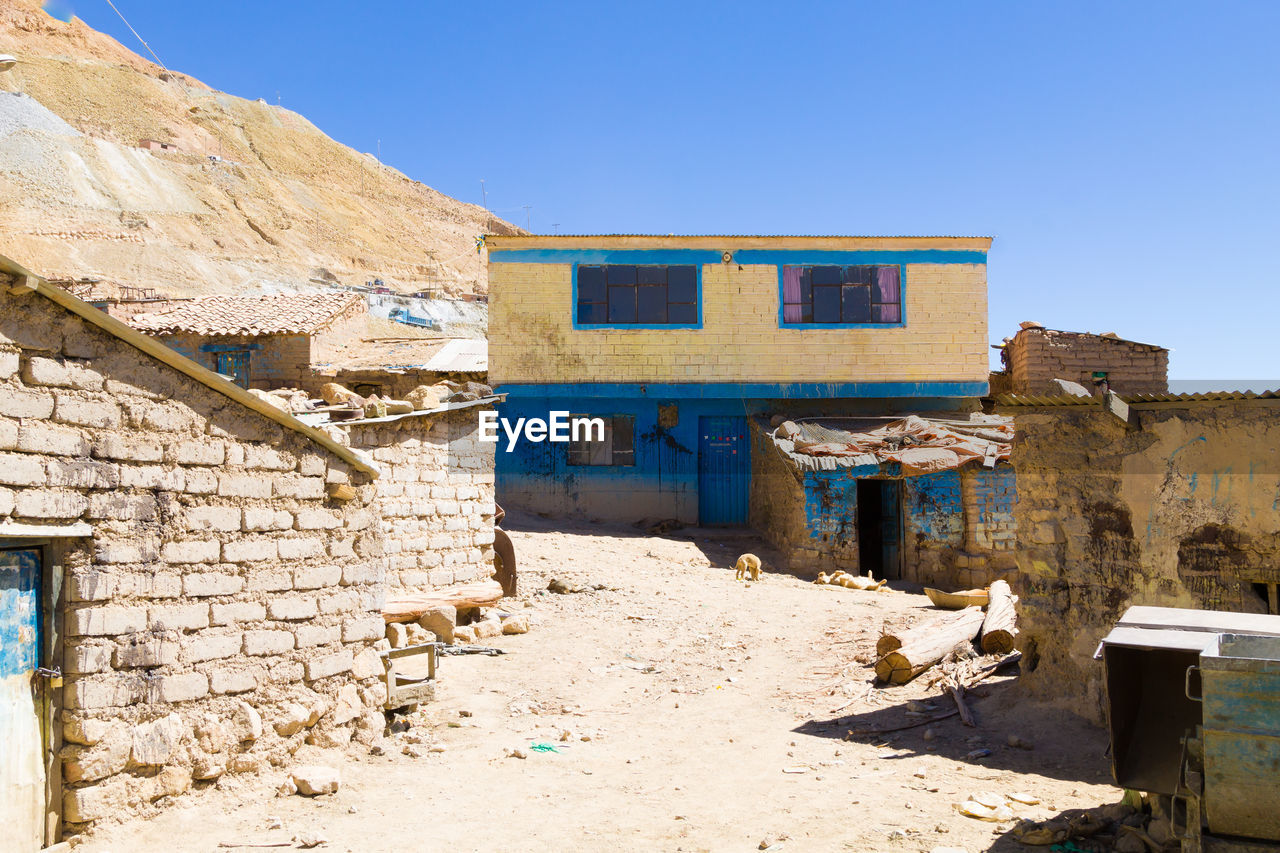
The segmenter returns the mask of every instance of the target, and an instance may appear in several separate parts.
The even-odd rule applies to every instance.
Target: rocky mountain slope
[[[221,93],[186,75],[170,74],[75,18],[68,24],[42,13],[38,0],[9,0],[0,7],[0,51],[20,60],[10,71],[0,71],[0,252],[53,279],[90,277],[182,295],[306,289],[327,281],[358,285],[378,277],[399,293],[431,288],[454,294],[486,291],[485,274],[474,240],[482,233],[519,233],[478,206],[459,202],[329,138],[303,116],[278,106]],[[139,145],[146,138],[173,144],[175,150],[147,150]]]

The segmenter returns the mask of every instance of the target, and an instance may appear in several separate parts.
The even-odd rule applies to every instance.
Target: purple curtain
[[[801,287],[800,283],[802,268],[798,266],[783,266],[783,282],[784,322],[801,322],[802,318],[801,293]]]
[[[876,268],[876,293],[874,301],[878,303],[898,303],[900,299],[900,290],[899,267],[895,266],[882,266]]]

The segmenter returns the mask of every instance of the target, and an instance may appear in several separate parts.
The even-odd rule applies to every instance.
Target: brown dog
[[[740,556],[735,565],[735,580],[744,580],[749,572],[751,581],[759,581],[761,566],[761,560],[754,554],[747,553]]]

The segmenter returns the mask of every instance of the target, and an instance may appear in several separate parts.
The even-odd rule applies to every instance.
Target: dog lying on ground
[[[761,568],[761,560],[754,554],[747,553],[740,556],[735,565],[735,580],[744,580],[750,573],[750,580],[755,581],[759,581]]]

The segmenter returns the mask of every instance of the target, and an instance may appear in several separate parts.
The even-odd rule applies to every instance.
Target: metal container
[[[1216,647],[1218,634],[1270,636],[1261,638],[1280,641],[1280,616],[1259,615],[1159,607],[1137,606],[1129,608],[1098,648],[1095,658],[1103,661],[1107,696],[1107,715],[1111,738],[1114,779],[1120,787],[1171,796],[1178,790],[1181,774],[1182,741],[1202,723],[1202,707],[1188,692],[1189,685],[1193,695],[1199,691],[1197,673],[1187,674],[1201,664],[1203,652]]]
[[[1203,799],[1206,822],[1212,832],[1257,839],[1280,840],[1280,637],[1233,634],[1222,634],[1202,653],[1198,664],[1202,706]],[[1194,696],[1194,684],[1188,684],[1188,696]],[[1187,682],[1193,682],[1195,673],[1188,671]]]

